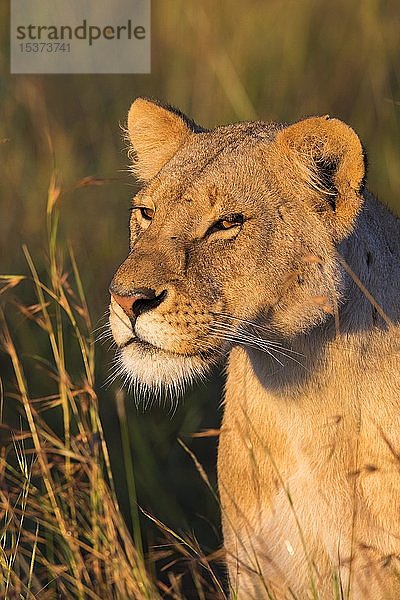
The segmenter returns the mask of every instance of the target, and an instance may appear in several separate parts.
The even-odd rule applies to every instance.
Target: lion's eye
[[[154,209],[146,206],[137,206],[133,205],[131,210],[135,215],[136,220],[140,227],[144,229],[147,229],[154,217],[155,211]]]
[[[216,231],[225,231],[241,227],[244,221],[243,215],[239,214],[232,214],[223,217],[217,221],[209,228],[208,233],[212,233]]]
[[[225,230],[240,225],[240,223],[239,222],[235,222],[224,219],[221,219],[217,224],[217,226],[221,229]]]
[[[150,208],[146,207],[138,207],[139,210],[142,218],[145,220],[150,221],[153,219],[154,215],[154,210]]]

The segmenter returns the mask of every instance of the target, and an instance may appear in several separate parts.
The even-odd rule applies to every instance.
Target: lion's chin
[[[216,362],[211,354],[206,356],[202,354],[178,354],[169,352],[153,346],[147,342],[143,342],[133,338],[118,349],[117,356],[118,365],[127,385],[139,394],[147,391],[162,396],[167,393],[173,396],[181,395],[187,386],[191,384],[195,379],[202,378],[212,365]]]

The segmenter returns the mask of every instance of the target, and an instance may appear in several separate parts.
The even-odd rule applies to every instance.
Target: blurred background
[[[399,163],[400,129],[400,10],[397,0],[338,0],[329,3],[316,0],[247,0],[152,1],[152,71],[150,75],[9,75],[9,3],[0,1],[1,52],[0,57],[0,273],[27,274],[27,267],[21,244],[27,244],[40,272],[47,268],[46,207],[49,180],[55,172],[62,187],[60,233],[61,245],[71,244],[79,266],[93,322],[100,324],[108,305],[108,285],[114,271],[127,254],[129,205],[137,185],[128,172],[128,158],[121,130],[133,98],[143,95],[174,104],[205,127],[241,120],[295,121],[305,116],[330,114],[346,121],[359,133],[369,157],[368,188],[397,212],[400,208],[400,172]],[[223,387],[223,372],[215,372],[208,383],[189,391],[174,415],[156,405],[145,410],[129,396],[125,402],[139,504],[176,531],[192,532],[208,553],[218,548],[221,543],[218,506],[187,454],[177,442],[178,436],[194,451],[214,486],[217,437],[192,438],[192,433],[218,428],[221,416],[220,399]],[[106,343],[96,348],[97,394],[120,502],[129,525],[129,511],[115,398],[119,385],[105,386],[112,357]],[[15,336],[25,356],[46,355],[45,341],[27,334],[22,317],[13,319]],[[145,543],[152,544],[158,536],[146,518],[142,521]],[[39,393],[43,393],[44,379],[32,368],[30,386]],[[0,373],[5,386],[10,377],[9,362],[0,356]],[[98,178],[97,185],[84,185],[86,177]]]

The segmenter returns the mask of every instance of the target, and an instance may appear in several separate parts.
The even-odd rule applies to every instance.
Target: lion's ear
[[[192,134],[203,130],[178,110],[166,105],[143,98],[137,98],[132,104],[128,114],[128,134],[132,149],[134,173],[142,180],[146,181],[153,177],[172,157],[176,152],[189,138]]]
[[[284,187],[293,189],[293,179],[301,182],[302,190],[297,188],[295,193],[308,197],[313,200],[316,208],[330,228],[335,239],[340,240],[350,232],[363,201],[362,192],[365,174],[365,159],[360,139],[350,127],[338,119],[326,117],[312,117],[299,122],[280,130],[276,137],[275,144],[281,165],[280,180]]]

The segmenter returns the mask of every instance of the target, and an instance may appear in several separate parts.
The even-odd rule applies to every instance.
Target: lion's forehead
[[[265,194],[268,190],[270,179],[268,165],[262,162],[265,157],[255,150],[253,154],[248,154],[245,158],[240,151],[218,155],[205,169],[203,160],[192,157],[191,164],[187,164],[184,156],[176,156],[173,163],[166,166],[146,187],[141,193],[143,198],[152,203],[160,211],[164,208],[166,214],[170,219],[177,210],[181,219],[197,220],[202,216],[212,218],[230,212],[240,211],[249,207],[253,208],[255,201],[265,199]]]

